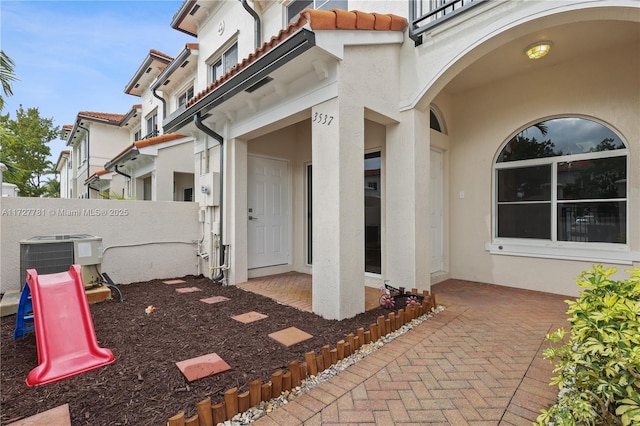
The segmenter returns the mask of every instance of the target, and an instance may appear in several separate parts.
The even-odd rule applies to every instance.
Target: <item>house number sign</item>
[[[312,122],[322,125],[330,125],[334,117],[333,116],[322,113],[315,112],[314,115]]]

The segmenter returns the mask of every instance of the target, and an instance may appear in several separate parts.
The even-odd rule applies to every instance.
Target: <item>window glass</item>
[[[228,72],[236,65],[238,64],[238,46],[235,42],[231,47],[224,52],[218,60],[210,65],[210,82],[212,83],[216,81]]]
[[[542,239],[556,241],[615,243],[625,244],[627,240],[627,150],[621,139],[610,129],[603,125],[587,119],[573,117],[546,120],[529,127],[512,138],[501,151],[494,166],[496,179],[495,197],[496,203],[495,233],[497,237]]]
[[[526,167],[498,170],[498,202],[542,201],[551,199],[551,165],[541,165],[543,166]]]
[[[607,158],[568,162],[562,162],[558,164],[558,199],[563,200],[592,199],[601,199],[622,198],[626,197],[626,157],[621,157]]]
[[[179,96],[178,101],[178,106],[179,108],[184,106],[189,100],[193,98],[194,92],[193,86],[191,86],[191,87],[184,92],[184,93]]]
[[[223,56],[224,66],[224,72],[225,74],[231,70],[234,66],[238,64],[238,46],[236,42],[235,44],[226,51]]]
[[[537,203],[517,204],[513,204],[502,204],[498,205],[498,237],[515,238],[526,238],[545,239],[547,240],[551,238],[551,203]]]
[[[624,144],[614,132],[601,124],[582,118],[558,118],[538,123],[525,129],[512,138],[503,149],[498,158],[497,162],[505,162],[539,158],[616,150],[625,148]]]
[[[365,154],[364,165],[364,193],[365,197],[364,201],[365,217],[365,271],[377,274],[381,274],[381,193],[380,189],[381,171],[381,154],[379,151]]]
[[[559,241],[606,242],[611,243],[626,243],[626,202],[622,201],[609,202],[559,203],[557,209],[558,220],[557,231]]]
[[[431,110],[430,111],[430,128],[439,132],[442,132],[442,128],[438,119],[435,113]]]

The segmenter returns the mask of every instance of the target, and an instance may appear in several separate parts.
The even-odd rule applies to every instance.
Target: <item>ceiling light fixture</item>
[[[551,49],[552,43],[551,41],[538,41],[526,47],[525,53],[529,59],[539,59],[547,55]]]

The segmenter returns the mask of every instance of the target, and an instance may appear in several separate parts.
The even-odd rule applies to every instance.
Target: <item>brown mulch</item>
[[[13,342],[16,315],[1,318],[0,423],[3,425],[69,403],[72,425],[164,425],[169,418],[183,410],[187,418],[195,413],[196,403],[210,396],[213,403],[221,402],[225,391],[237,386],[240,392],[248,390],[248,382],[259,378],[268,383],[272,373],[279,369],[287,370],[291,360],[304,361],[304,353],[311,351],[320,353],[322,346],[329,344],[333,349],[337,342],[360,327],[366,328],[388,312],[380,307],[343,321],[327,320],[232,286],[222,287],[203,277],[183,277],[185,285],[168,285],[159,280],[120,286],[126,300],[120,303],[115,295],[114,300],[91,305],[92,316],[99,345],[112,351],[116,359],[115,363],[69,378],[41,386],[27,387],[25,381],[27,375],[38,363],[35,334],[31,331],[22,339]],[[186,380],[174,363],[214,352],[232,367],[229,371],[192,382]],[[267,334],[293,326],[314,335],[312,339],[287,348],[269,338]],[[265,314],[269,317],[246,325],[230,318],[251,311]],[[200,299],[223,295],[231,300],[214,304],[202,303]],[[176,287],[194,287],[201,288],[200,292],[181,294],[175,292]],[[144,309],[151,304],[157,310],[147,316]]]

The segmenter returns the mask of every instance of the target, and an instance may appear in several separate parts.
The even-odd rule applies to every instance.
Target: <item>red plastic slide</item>
[[[37,271],[33,269],[27,270],[27,281],[31,294],[39,365],[28,373],[26,381],[27,386],[47,384],[115,362],[115,357],[109,349],[99,347],[83,283],[80,266],[72,264],[68,272],[57,273],[38,276]]]

